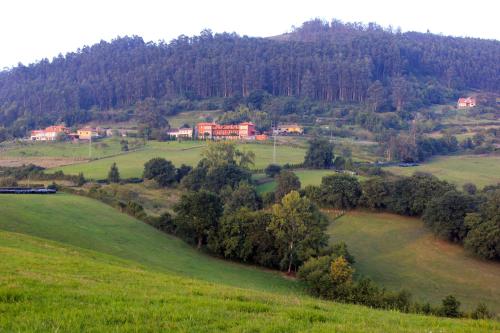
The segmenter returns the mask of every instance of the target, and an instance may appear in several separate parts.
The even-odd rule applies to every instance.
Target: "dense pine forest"
[[[329,23],[315,19],[286,34],[270,38],[256,38],[227,33],[213,34],[209,29],[194,37],[181,36],[171,42],[147,43],[137,36],[118,38],[110,42],[101,42],[55,58],[51,61],[46,59],[31,65],[22,65],[0,72],[0,127],[11,128],[18,133],[56,121],[64,121],[70,125],[87,121],[100,112],[113,109],[124,109],[148,98],[163,102],[175,99],[197,101],[210,99],[227,100],[249,96],[256,92],[278,97],[289,97],[326,103],[357,103],[372,111],[405,111],[414,109],[424,104],[440,103],[450,98],[455,98],[460,91],[476,90],[500,92],[500,41],[441,36],[429,33],[402,32],[372,24],[346,24],[335,20]]]

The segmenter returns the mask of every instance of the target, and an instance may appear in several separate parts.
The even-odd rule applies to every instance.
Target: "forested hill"
[[[344,24],[337,21],[330,23],[311,21],[290,33],[274,38],[254,38],[225,33],[216,35],[207,30],[194,37],[181,36],[169,43],[146,43],[139,37],[125,37],[83,48],[75,52],[27,66],[21,65],[0,73],[0,125],[28,128],[60,119],[71,113],[74,123],[90,109],[101,110],[126,107],[146,98],[166,99],[180,97],[192,100],[215,97],[248,96],[252,91],[261,90],[276,96],[292,96],[329,101],[364,102],[370,101],[377,107],[384,98],[393,100],[392,107],[399,110],[409,106],[416,95],[437,102],[458,89],[477,89],[498,92],[500,88],[500,41],[447,37],[425,33],[399,33],[376,25]]]

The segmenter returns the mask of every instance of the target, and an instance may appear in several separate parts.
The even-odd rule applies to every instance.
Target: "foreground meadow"
[[[144,224],[90,199],[60,194],[53,196],[32,196],[28,201],[25,196],[1,195],[0,239],[0,332],[73,332],[77,331],[96,332],[156,332],[160,331],[179,332],[305,332],[494,332],[500,329],[499,322],[441,318],[370,309],[366,307],[322,301],[304,295],[293,281],[272,273],[207,257],[172,237],[163,234]]]

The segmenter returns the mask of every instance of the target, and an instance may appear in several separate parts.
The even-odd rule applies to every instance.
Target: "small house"
[[[459,99],[457,103],[457,108],[461,109],[475,107],[476,105],[476,98],[474,97],[469,97],[465,98],[459,98]]]

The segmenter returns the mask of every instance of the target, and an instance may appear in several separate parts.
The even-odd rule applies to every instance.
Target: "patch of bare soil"
[[[81,163],[88,160],[84,159],[78,159],[63,157],[9,157],[0,157],[0,166],[7,167],[12,167],[25,165],[32,164],[46,168],[51,168],[63,166],[77,163]]]

